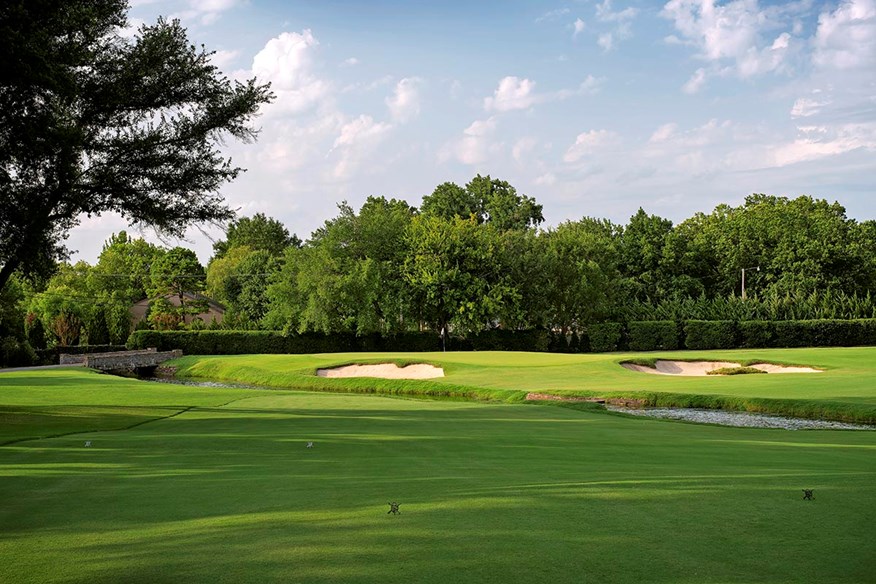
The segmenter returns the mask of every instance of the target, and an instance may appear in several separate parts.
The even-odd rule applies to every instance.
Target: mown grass
[[[876,347],[840,348],[662,352],[655,354],[627,353],[570,355],[506,352],[397,354],[251,355],[211,357],[189,356],[176,362],[179,376],[234,381],[279,388],[472,399],[512,403],[524,400],[527,392],[545,392],[569,396],[611,396],[641,399],[650,405],[720,408],[876,424]],[[810,366],[823,370],[819,373],[808,373],[702,377],[652,376],[624,369],[619,364],[624,361],[642,363],[650,359],[739,361],[742,365],[761,363]],[[444,368],[446,377],[427,381],[406,381],[357,378],[331,379],[315,377],[315,369],[355,363],[375,363],[392,362],[401,365],[423,361]]]
[[[249,394],[244,390],[218,389],[214,392],[204,393],[197,388],[169,384],[162,393],[155,392],[149,385],[134,379],[126,379],[79,368],[62,369],[4,372],[0,369],[0,445],[23,440],[56,436],[85,431],[101,431],[122,429],[155,419],[176,415],[190,407],[219,405]]]
[[[104,413],[134,406],[179,413],[124,430],[83,433],[0,446],[0,583],[300,582],[321,584],[664,582],[683,583],[772,582],[860,583],[870,581],[876,570],[873,542],[876,537],[876,432],[789,431],[714,427],[619,417],[562,407],[442,400],[417,400],[324,393],[182,387],[133,381],[74,370],[62,372],[0,373],[0,405],[20,409],[103,408]],[[103,431],[121,422],[94,414],[79,424],[98,423]],[[33,416],[31,436],[55,432]],[[388,515],[387,501],[400,501],[401,516]],[[814,501],[802,501],[802,488],[814,489]]]

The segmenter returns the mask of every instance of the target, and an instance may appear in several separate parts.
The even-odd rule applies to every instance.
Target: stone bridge
[[[60,365],[79,365],[104,371],[132,371],[139,375],[150,375],[154,373],[156,367],[162,362],[183,356],[181,350],[164,351],[159,352],[154,348],[142,350],[84,354],[80,355],[60,354]]]

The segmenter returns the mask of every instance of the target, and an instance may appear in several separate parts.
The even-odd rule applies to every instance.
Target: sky
[[[132,0],[127,35],[162,16],[181,19],[193,42],[214,51],[213,61],[228,77],[270,82],[276,98],[254,123],[262,129],[256,144],[227,143],[223,151],[247,171],[219,191],[241,217],[261,212],[280,221],[303,240],[337,213],[337,204],[346,200],[357,210],[369,195],[403,199],[415,205],[446,180],[462,185],[478,174],[505,180],[544,206],[545,227],[591,215],[624,224],[639,208],[677,222],[722,203],[740,205],[751,192],[793,197],[805,195],[841,202],[852,219],[876,219],[876,0],[792,1],[742,0],[571,0],[567,1],[475,0]],[[67,241],[75,259],[94,263],[106,238],[129,227],[120,216],[85,217]],[[163,242],[193,248],[205,264],[221,229],[192,229],[185,239]]]

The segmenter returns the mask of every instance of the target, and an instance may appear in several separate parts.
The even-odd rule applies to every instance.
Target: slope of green
[[[561,395],[639,397],[654,405],[676,405],[725,408],[872,423],[876,422],[876,347],[855,348],[773,349],[696,352],[622,353],[572,355],[504,352],[281,355],[189,356],[177,361],[179,376],[228,380],[280,388],[449,396],[505,401],[523,400],[527,392],[549,392]],[[648,357],[740,361],[747,363],[759,361],[813,366],[824,370],[819,373],[692,377],[646,375],[621,368],[620,361]],[[325,379],[314,376],[316,368],[352,363],[376,363],[381,362],[409,363],[428,362],[444,368],[446,377],[427,381],[392,381],[376,379]]]
[[[199,405],[218,405],[248,394],[244,390],[218,389],[211,393],[204,393],[197,388],[168,384],[162,392],[155,392],[150,385],[136,380],[117,377],[79,368],[0,372],[0,445],[21,440],[53,436],[93,430],[115,430],[163,417],[175,415],[191,407]]]
[[[779,431],[690,425],[519,404],[399,399],[326,393],[175,387],[71,371],[61,375],[37,371],[14,385],[0,373],[0,404],[21,408],[116,407],[128,401],[157,409],[191,408],[175,416],[126,429],[20,442],[0,447],[0,582],[7,584],[155,582],[225,583],[302,582],[318,584],[648,582],[698,583],[867,582],[876,572],[876,432]],[[401,516],[387,515],[389,501],[400,502]],[[802,501],[802,488],[814,489],[814,501]]]

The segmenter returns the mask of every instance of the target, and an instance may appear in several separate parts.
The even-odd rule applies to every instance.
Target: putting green
[[[267,582],[360,583],[461,582],[864,582],[873,577],[876,561],[872,545],[876,534],[876,432],[783,431],[714,427],[618,417],[551,406],[400,399],[325,393],[180,387],[129,381],[73,370],[61,373],[0,373],[0,405],[62,413],[68,408],[155,408],[155,414],[177,414],[114,432],[111,424],[133,420],[71,417],[82,426],[104,421],[100,431],[25,441],[0,447],[0,581],[5,583],[88,582]],[[387,515],[389,501],[399,501],[401,516]],[[40,435],[44,419],[34,417],[32,435]],[[802,501],[802,488],[814,489],[814,501]]]
[[[562,395],[599,396],[622,396],[643,398],[653,405],[716,407],[876,424],[876,347],[860,348],[839,348],[709,351],[686,351],[651,353],[619,353],[574,355],[502,352],[283,355],[189,356],[176,361],[180,375],[242,382],[274,387],[419,395],[445,395],[504,401],[522,401],[528,392],[547,392]],[[753,361],[812,366],[824,370],[818,374],[780,375],[753,375],[690,377],[646,375],[620,367],[621,362],[642,357],[723,361]],[[315,370],[352,363],[386,363],[403,364],[424,362],[442,367],[446,376],[431,380],[325,379],[315,377]]]

